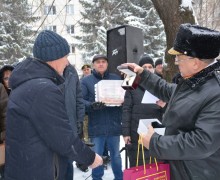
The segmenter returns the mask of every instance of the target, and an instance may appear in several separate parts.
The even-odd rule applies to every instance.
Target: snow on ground
[[[89,167],[89,171],[85,173],[80,171],[75,165],[75,161],[74,163],[74,178],[72,179],[77,180],[92,180],[91,173],[92,172],[90,168]],[[108,169],[106,170],[104,170],[104,176],[101,178],[104,180],[113,180],[114,178],[113,172],[112,171],[111,166],[112,165],[108,164]],[[121,154],[122,162],[122,170],[126,169],[125,168],[125,152],[124,150]],[[120,150],[123,146],[124,148],[124,142],[122,137],[121,136],[120,143]]]

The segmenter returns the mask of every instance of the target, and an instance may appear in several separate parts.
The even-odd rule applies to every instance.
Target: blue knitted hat
[[[44,30],[38,35],[35,41],[33,49],[33,53],[34,57],[39,59],[45,62],[50,61],[56,60],[65,56],[70,53],[70,49],[67,40],[62,37],[56,33],[52,31],[48,30]]]

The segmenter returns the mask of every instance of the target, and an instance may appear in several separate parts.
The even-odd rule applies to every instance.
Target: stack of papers
[[[155,122],[160,125],[162,126],[161,122],[157,119],[140,119],[139,122],[138,130],[137,131],[139,135],[143,134],[147,134],[148,133],[148,129],[147,127],[148,125],[152,125],[152,123],[156,123]],[[159,134],[162,135],[166,134],[165,133],[165,127],[162,127],[158,128],[154,128],[154,131]]]

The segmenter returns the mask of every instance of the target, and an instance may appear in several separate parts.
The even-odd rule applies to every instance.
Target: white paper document
[[[162,123],[157,119],[140,119],[139,122],[138,130],[137,131],[139,135],[144,134],[145,134],[149,131],[148,130],[147,126],[151,124],[153,122],[158,122],[160,124]],[[165,131],[165,127],[163,128],[154,128],[154,131],[159,134],[162,135],[164,135]]]
[[[141,103],[146,104],[156,104],[156,101],[160,100],[155,96],[151,94],[151,93],[146,90],[145,92]]]

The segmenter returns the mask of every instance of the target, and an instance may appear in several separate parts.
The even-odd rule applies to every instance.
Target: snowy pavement
[[[72,179],[77,180],[92,180],[91,173],[92,172],[90,168],[89,167],[89,171],[85,173],[80,171],[75,165],[75,161],[74,163],[74,178]],[[104,170],[104,175],[102,179],[105,180],[113,180],[114,178],[114,176],[112,172],[111,166],[112,165],[108,164],[108,169],[106,170]],[[125,152],[124,150],[121,154],[122,162],[122,170],[126,169],[125,168]],[[123,146],[124,148],[124,142],[122,136],[120,139],[120,150]]]

